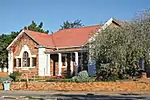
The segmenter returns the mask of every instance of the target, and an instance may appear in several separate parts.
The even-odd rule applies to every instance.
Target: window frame
[[[30,67],[30,62],[31,64],[30,60],[29,53],[26,51],[23,52],[22,61],[22,67]]]

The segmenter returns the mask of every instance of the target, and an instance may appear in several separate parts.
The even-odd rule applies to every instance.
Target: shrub
[[[99,70],[97,72],[97,76],[96,80],[107,81],[114,81],[118,79],[119,79],[119,69],[117,65],[115,66],[114,66],[109,63],[107,64],[101,64]]]
[[[128,67],[122,66],[120,64],[114,63],[108,63],[106,64],[101,64],[98,70],[97,71],[97,76],[96,80],[107,81],[115,81],[119,79],[127,79],[131,77],[131,76],[136,77],[140,76],[140,70],[136,69],[136,72],[132,72],[132,74],[134,75],[130,75],[130,72],[132,71],[128,71],[132,69],[128,69]]]
[[[71,81],[76,82],[89,82],[90,80],[90,78],[87,71],[86,70],[79,72],[80,73],[76,76],[72,77]]]
[[[14,80],[12,81],[16,81],[14,82],[18,81],[20,76],[21,76],[21,73],[18,71],[16,71],[12,73],[8,76]]]
[[[7,76],[8,77],[0,77],[0,82],[11,81],[13,80],[11,78]]]

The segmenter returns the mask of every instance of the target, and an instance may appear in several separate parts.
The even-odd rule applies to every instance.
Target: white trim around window
[[[37,59],[36,56],[37,55],[31,55],[31,53],[29,47],[26,45],[25,44],[22,48],[20,53],[19,56],[15,56],[14,58],[16,59],[16,66],[13,67],[24,70],[27,70],[31,68],[36,68],[34,67],[36,66],[36,61],[35,63],[34,61],[35,64],[34,64],[35,66],[33,66],[32,67],[33,63],[33,58]],[[30,60],[29,63],[29,67],[23,67],[23,56],[24,52],[27,52]],[[19,61],[18,63],[18,59],[22,59]],[[18,64],[21,65],[22,66],[18,66]],[[20,63],[21,63],[22,64],[20,64]]]

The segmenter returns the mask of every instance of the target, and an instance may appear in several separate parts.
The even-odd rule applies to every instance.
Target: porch
[[[61,51],[49,52],[45,52],[49,55],[50,59],[50,62],[48,63],[50,63],[48,67],[50,67],[50,76],[57,76],[70,77],[76,75],[78,75],[76,74],[83,70],[88,70],[88,63],[87,56],[87,52],[82,50],[83,51]]]

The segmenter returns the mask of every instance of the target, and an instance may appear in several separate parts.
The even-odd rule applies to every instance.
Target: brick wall
[[[14,71],[18,71],[22,73],[23,73],[21,78],[29,77],[30,78],[34,77],[35,76],[33,75],[38,76],[38,51],[37,47],[36,49],[37,45],[30,37],[25,34],[23,34],[14,44],[13,46],[15,47],[14,52],[14,58],[15,56],[19,56],[19,55],[23,46],[26,45],[29,47],[31,54],[32,55],[36,55],[36,64],[35,68],[29,68],[29,70],[23,70],[20,68],[15,68],[14,66]]]
[[[149,91],[150,93],[150,83],[148,82],[132,81],[128,81],[124,82],[94,82],[82,83],[60,82],[27,82],[29,83],[23,82],[12,82],[11,85],[11,90],[53,90],[70,91],[116,91],[120,92],[118,91],[133,92],[144,92]],[[0,86],[0,90],[4,89],[3,88],[1,83]]]

